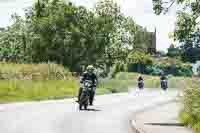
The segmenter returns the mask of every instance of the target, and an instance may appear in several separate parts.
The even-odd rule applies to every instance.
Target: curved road
[[[95,106],[90,107],[90,111],[79,111],[78,106],[73,99],[55,101],[35,102],[24,103],[10,104],[0,105],[0,132],[3,133],[131,133],[131,128],[129,122],[129,118],[134,112],[146,110],[149,108],[152,108],[158,104],[161,104],[170,101],[176,97],[177,92],[171,91],[164,93],[160,91],[148,91],[138,92],[134,91],[128,94],[125,93],[121,94],[109,95],[97,96],[95,102]]]

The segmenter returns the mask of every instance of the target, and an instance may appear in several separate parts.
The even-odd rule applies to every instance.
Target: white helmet
[[[87,65],[87,70],[94,70],[94,69],[93,65],[89,65],[88,67]]]

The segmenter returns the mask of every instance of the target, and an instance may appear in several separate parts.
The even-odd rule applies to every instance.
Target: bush
[[[161,75],[161,72],[162,74],[163,70],[157,66],[146,66],[144,71],[146,75],[147,74],[156,76]]]
[[[192,68],[191,66],[187,65],[183,65],[183,64],[180,66],[172,64],[165,64],[167,65],[161,64],[154,64],[156,65],[151,65],[145,66],[144,73],[145,74],[157,76],[161,75],[162,72],[163,74],[163,72],[167,74],[173,75],[174,76],[178,76],[191,77],[193,75]]]
[[[110,74],[112,78],[115,78],[116,74],[120,72],[126,72],[127,70],[127,65],[123,63],[119,62],[115,63],[111,69],[111,73]]]
[[[149,65],[153,63],[153,61],[150,55],[145,53],[146,52],[138,51],[132,51],[134,52],[130,52],[128,56],[128,63],[131,64],[138,64]]]

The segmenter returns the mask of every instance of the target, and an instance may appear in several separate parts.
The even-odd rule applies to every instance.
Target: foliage
[[[27,9],[25,12],[26,16],[23,18],[15,14],[12,18],[13,22],[14,23],[0,32],[0,61],[4,60],[16,63],[29,63],[54,62],[58,64],[61,64],[67,67],[72,71],[80,72],[87,64],[102,65],[107,65],[107,74],[111,66],[115,64],[116,61],[125,61],[129,51],[128,47],[138,47],[143,48],[147,45],[144,38],[147,31],[135,23],[132,18],[124,16],[121,12],[118,4],[112,0],[99,0],[96,5],[91,11],[81,6],[76,6],[70,2],[68,3],[63,0],[54,0],[50,1],[42,0],[37,0],[32,7]]]
[[[163,72],[163,70],[158,66],[146,66],[145,69],[145,74],[147,74],[157,76],[162,74]]]
[[[181,46],[182,52],[183,50],[182,59],[185,61],[191,62],[195,63],[196,61],[200,60],[200,42],[199,44],[200,40],[200,30],[198,29],[197,31],[193,33],[182,43],[183,45]]]
[[[124,63],[120,62],[116,62],[111,69],[111,73],[110,73],[112,78],[115,78],[116,74],[120,72],[126,72],[127,70],[127,65]]]
[[[149,65],[153,63],[153,61],[150,55],[146,54],[146,53],[139,50],[131,52],[130,52],[128,56],[128,63],[131,64],[138,64]]]
[[[143,70],[142,73],[152,75],[158,76],[162,74],[163,72],[169,75],[170,74],[174,76],[182,76],[191,77],[193,75],[192,66],[190,64],[184,63],[180,60],[175,58],[165,57],[161,57],[163,58],[156,58],[152,59],[152,64],[139,65],[137,64],[128,65],[128,68],[129,72],[140,72],[140,73],[142,72],[137,70],[144,69]],[[133,57],[136,58],[136,56]],[[138,68],[139,66],[139,69]]]
[[[187,76],[191,77],[193,75],[192,66],[190,64],[184,63],[180,60],[179,59],[166,57],[167,58],[162,58],[154,60],[154,64],[153,66],[149,66],[151,67],[155,69],[155,70],[158,69],[159,69],[163,72],[167,74],[171,74],[175,76]]]
[[[200,55],[199,54],[200,50],[199,45],[199,32],[200,32],[199,28],[200,20],[199,22],[200,14],[200,1],[196,0],[195,1],[185,0],[166,0],[168,1],[160,0],[152,0],[153,2],[153,8],[156,14],[160,14],[169,10],[172,5],[176,3],[177,6],[182,7],[177,13],[177,17],[176,26],[175,30],[173,34],[174,39],[178,41],[182,44],[181,51],[182,54],[181,54],[183,61],[195,62],[196,61],[200,59]]]

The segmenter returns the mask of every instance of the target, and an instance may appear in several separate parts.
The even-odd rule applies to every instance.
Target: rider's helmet
[[[89,73],[93,73],[94,69],[93,65],[89,65],[88,67],[87,65],[87,70]]]

